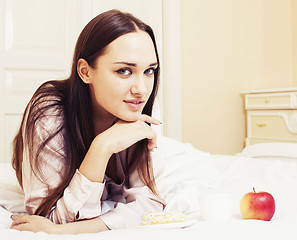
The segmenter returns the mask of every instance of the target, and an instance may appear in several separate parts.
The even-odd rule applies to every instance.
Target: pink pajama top
[[[148,187],[144,185],[136,170],[130,175],[130,186],[128,189],[124,183],[124,173],[127,149],[116,154],[117,175],[122,182],[116,183],[106,176],[103,183],[91,182],[77,170],[68,186],[64,191],[63,195],[52,208],[46,217],[55,223],[66,223],[89,218],[100,217],[109,229],[116,229],[132,227],[140,225],[142,215],[148,212],[163,211],[166,202],[164,202],[166,187],[163,176],[162,158],[158,149],[152,153],[152,164],[158,193],[160,197],[155,196]],[[24,152],[22,175],[23,173],[23,188],[25,196],[25,206],[28,214],[33,214],[48,193],[48,186],[53,187],[57,186],[61,180],[61,174],[64,164],[63,136],[62,138],[62,132],[49,141],[44,149],[39,159],[42,163],[43,181],[37,176],[32,171],[26,148]],[[41,143],[46,139],[51,128],[55,129],[57,122],[62,121],[62,117],[52,116],[48,116],[43,118],[36,124],[36,133],[34,137],[34,142]]]

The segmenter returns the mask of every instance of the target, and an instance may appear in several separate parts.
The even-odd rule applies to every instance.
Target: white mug
[[[200,194],[199,193],[200,214],[202,219],[208,221],[223,221],[228,220],[231,218],[232,212],[232,196],[230,193],[218,192],[204,192]]]

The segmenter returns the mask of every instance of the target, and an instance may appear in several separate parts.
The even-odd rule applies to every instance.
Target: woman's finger
[[[161,123],[162,122],[158,120],[145,114],[143,114],[140,116],[140,120],[141,120],[148,123],[156,125],[160,125]]]
[[[12,215],[11,218],[13,221],[12,226],[17,226],[15,225],[23,224],[28,222],[28,218],[31,216],[25,215]]]
[[[153,150],[157,147],[156,138],[151,138],[153,139],[149,139],[148,148],[150,151],[155,151]]]
[[[157,138],[156,133],[152,131],[151,134],[153,134],[149,137],[146,138],[149,140],[148,144],[148,148],[150,151],[154,151],[154,150],[157,146]],[[158,125],[162,123],[158,120],[154,118],[144,114],[142,114],[140,118],[141,121],[149,123],[156,125]]]
[[[21,223],[23,224],[13,225],[12,224],[11,229],[17,230],[20,231],[29,231],[28,224],[26,223]]]

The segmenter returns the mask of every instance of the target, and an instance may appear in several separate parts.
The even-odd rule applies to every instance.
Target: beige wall
[[[190,142],[199,149],[213,153],[226,154],[233,154],[241,151],[244,145],[245,131],[245,122],[242,96],[240,96],[240,91],[252,89],[287,87],[297,85],[297,70],[291,66],[296,66],[297,60],[297,25],[296,12],[292,6],[297,7],[296,0],[181,0],[181,4],[182,80],[182,102],[183,142]]]
[[[293,86],[297,86],[297,0],[291,0],[291,16],[292,22],[291,26],[292,36],[292,74],[292,78]]]

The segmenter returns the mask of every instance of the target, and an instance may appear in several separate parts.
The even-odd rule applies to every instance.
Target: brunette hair
[[[152,28],[129,13],[124,13],[117,10],[110,10],[99,15],[92,19],[85,27],[82,31],[77,41],[74,54],[71,73],[68,79],[59,81],[49,81],[40,86],[35,93],[29,103],[25,111],[20,128],[13,142],[13,154],[12,163],[15,170],[20,185],[22,186],[22,170],[23,154],[28,150],[31,167],[33,172],[42,179],[44,170],[39,160],[42,152],[52,139],[59,134],[63,136],[63,145],[65,164],[63,170],[60,184],[52,189],[49,187],[48,195],[42,201],[35,214],[45,216],[47,215],[56,202],[63,194],[64,189],[68,186],[75,172],[79,167],[85,156],[94,138],[93,117],[90,94],[88,85],[83,82],[78,75],[77,70],[77,63],[80,58],[85,59],[91,67],[95,67],[96,59],[103,54],[105,49],[112,41],[125,34],[139,30],[147,32],[151,38],[155,48],[158,66],[154,74],[154,84],[152,92],[143,110],[143,113],[151,116],[153,104],[156,96],[159,82],[159,60],[156,43]],[[152,172],[150,155],[147,146],[148,140],[145,139],[135,144],[133,148],[132,160],[128,162],[126,172],[125,184],[129,186],[129,176],[132,171],[137,170],[141,179],[150,189],[156,196],[157,194],[154,177]],[[56,116],[62,118],[61,124],[54,129],[37,148],[33,138],[36,130],[36,124],[41,118],[47,117],[48,111]]]

